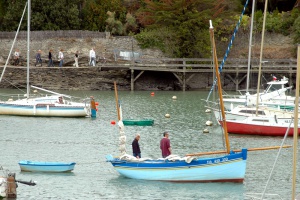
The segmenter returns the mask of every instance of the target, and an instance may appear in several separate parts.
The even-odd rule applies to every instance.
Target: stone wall
[[[54,57],[56,58],[60,49],[63,49],[65,60],[65,66],[72,66],[74,59],[74,55],[76,51],[79,51],[79,55],[81,62],[82,60],[81,66],[88,66],[88,58],[90,49],[94,47],[97,57],[105,57],[108,62],[114,61],[114,51],[117,50],[138,52],[145,58],[158,58],[163,57],[163,53],[157,49],[141,49],[138,45],[137,41],[131,37],[120,37],[98,38],[75,38],[71,37],[67,38],[57,37],[57,38],[34,40],[30,41],[30,60],[33,65],[35,59],[35,55],[38,50],[42,50],[42,58],[44,61],[47,60],[49,50],[52,49]],[[4,64],[10,52],[13,42],[13,38],[11,39],[0,39],[0,64]],[[12,58],[12,54],[14,53],[15,49],[19,49],[22,57],[27,58],[27,39],[21,39],[16,41],[12,50],[10,58]]]

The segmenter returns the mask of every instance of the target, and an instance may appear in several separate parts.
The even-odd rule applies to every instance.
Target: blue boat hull
[[[188,163],[184,161],[171,161],[151,160],[140,162],[124,161],[119,159],[115,159],[109,160],[118,172],[122,175],[126,177],[135,179],[152,180],[166,181],[183,182],[243,182],[245,174],[246,169],[247,149],[243,149],[241,153],[232,153],[225,156],[210,158],[204,158],[191,161],[193,162]]]
[[[20,161],[19,164],[21,171],[34,172],[70,172],[75,169],[74,168],[76,163],[74,162],[69,163],[53,162],[42,162],[32,161],[28,161],[24,160],[26,161]]]

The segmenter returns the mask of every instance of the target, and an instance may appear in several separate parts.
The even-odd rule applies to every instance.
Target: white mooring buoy
[[[177,99],[177,96],[173,96],[172,99],[175,100]]]
[[[206,109],[205,112],[206,113],[211,113],[211,110],[210,109]]]
[[[212,121],[207,121],[206,124],[207,126],[211,126],[213,124]]]
[[[204,133],[209,133],[209,130],[208,129],[204,129],[203,132]]]
[[[166,119],[167,118],[170,118],[170,114],[165,114]]]

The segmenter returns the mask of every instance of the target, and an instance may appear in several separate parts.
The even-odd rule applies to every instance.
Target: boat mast
[[[251,21],[250,30],[249,45],[248,60],[247,78],[246,88],[246,92],[248,92],[249,88],[249,80],[250,72],[251,58],[252,42],[253,26],[254,15],[255,5],[255,0],[252,0],[252,10]]]
[[[212,25],[212,21],[210,19],[210,26],[209,31],[210,29],[210,35],[213,47],[214,62],[215,66],[215,72],[217,77],[218,95],[219,93],[220,104],[222,116],[223,125],[225,141],[226,146],[226,150],[229,155],[230,152],[230,147],[228,134],[226,121],[225,116],[225,111],[223,101],[222,90],[220,76],[219,68],[218,63],[216,48],[215,44],[214,35],[214,29]]]
[[[298,106],[296,105],[299,105],[299,90],[300,72],[300,47],[298,44],[297,51],[297,66],[296,85],[296,93],[295,100],[294,119],[294,124],[293,143],[293,170],[292,189],[292,199],[295,199],[296,187],[296,176],[297,172],[296,169],[297,163],[297,159],[298,133]]]
[[[29,70],[30,54],[30,16],[31,4],[31,0],[28,0],[28,10],[27,27],[27,98],[26,96],[27,100],[29,97],[29,93],[30,89],[29,84]]]
[[[265,1],[264,14],[263,22],[262,33],[261,45],[260,54],[259,70],[258,77],[257,90],[256,107],[256,117],[258,114],[258,108],[259,96],[260,86],[261,72],[262,58],[263,50],[264,38],[265,26],[267,11],[268,4],[268,0]]]

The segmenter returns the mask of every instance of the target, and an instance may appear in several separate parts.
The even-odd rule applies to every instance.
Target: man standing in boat
[[[169,137],[169,134],[166,130],[163,134],[164,138],[161,139],[160,144],[160,148],[162,152],[162,157],[165,158],[170,155],[171,155],[171,149]]]
[[[133,156],[137,158],[141,158],[141,153],[138,141],[139,141],[140,137],[140,134],[136,134],[136,136],[132,143]]]

